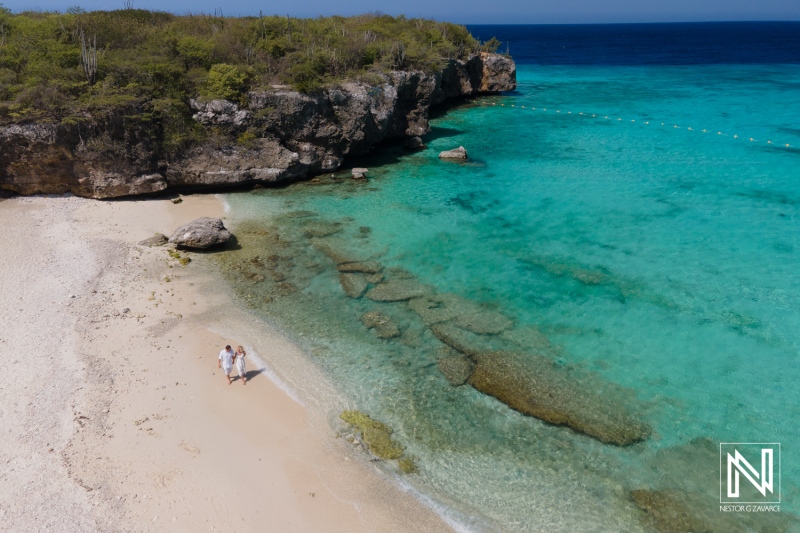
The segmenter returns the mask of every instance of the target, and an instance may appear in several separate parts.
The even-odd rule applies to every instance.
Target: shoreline
[[[0,201],[0,217],[7,217],[0,238],[7,250],[1,293],[8,302],[26,301],[0,314],[3,331],[0,348],[15,371],[0,379],[0,393],[6,405],[25,406],[22,413],[0,409],[0,419],[8,430],[0,444],[0,461],[15,467],[1,477],[0,502],[0,518],[14,530],[58,529],[66,523],[83,530],[150,531],[256,531],[275,526],[285,531],[389,531],[405,529],[411,515],[417,531],[450,531],[454,523],[439,515],[420,497],[363,459],[344,439],[335,438],[329,419],[331,408],[321,404],[315,387],[325,388],[325,397],[333,397],[335,390],[297,347],[271,327],[266,329],[213,285],[200,260],[183,267],[168,257],[165,248],[145,248],[135,244],[157,231],[166,232],[200,215],[225,216],[219,198],[197,195],[176,206],[167,199],[101,202],[73,197],[17,197]],[[224,343],[249,345],[248,369],[252,383],[227,385],[216,365],[216,354]],[[301,373],[284,375],[287,360]],[[20,366],[17,348],[28,355]]]

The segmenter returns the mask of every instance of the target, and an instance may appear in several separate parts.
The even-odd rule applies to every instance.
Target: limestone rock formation
[[[368,284],[363,274],[353,273],[343,273],[339,275],[340,284],[347,295],[351,298],[357,299],[362,297],[368,288]]]
[[[208,217],[201,217],[191,222],[176,229],[170,238],[168,242],[175,244],[179,247],[201,249],[206,249],[226,243],[233,236],[225,227],[222,220]]]
[[[468,159],[468,155],[466,149],[462,146],[451,150],[445,151],[440,152],[439,158],[443,160],[458,161],[465,161]]]
[[[164,235],[160,233],[156,233],[155,235],[149,238],[142,240],[138,244],[143,246],[154,247],[162,246],[168,242],[168,238]]]
[[[386,339],[399,337],[401,333],[399,326],[389,317],[377,311],[373,311],[362,315],[361,321],[367,329],[373,329],[376,331],[378,338]]]
[[[474,355],[475,369],[468,381],[475,389],[494,397],[521,413],[538,418],[552,424],[565,426],[608,444],[626,446],[648,439],[651,429],[628,412],[627,406],[599,392],[599,381],[575,378],[569,372],[555,367],[550,359],[532,354],[519,354],[507,352],[486,352]]]
[[[451,356],[445,356],[438,359],[437,364],[438,368],[452,386],[457,386],[464,385],[470,377],[474,369],[474,365],[469,358],[459,355],[453,355]]]
[[[427,147],[419,136],[415,136],[408,139],[404,142],[404,148],[410,151],[417,151],[425,149]]]
[[[367,180],[366,175],[369,169],[365,168],[357,167],[352,169],[352,178],[355,180]]]
[[[367,292],[366,297],[374,301],[387,302],[396,302],[408,300],[426,295],[430,292],[429,288],[414,280],[408,279],[396,279],[392,280],[388,280],[377,285]]]
[[[398,71],[385,74],[373,85],[349,81],[313,94],[304,94],[282,87],[248,93],[245,103],[190,100],[194,120],[203,128],[207,139],[175,154],[166,150],[165,133],[157,121],[136,120],[147,111],[145,102],[134,103],[97,116],[86,117],[80,124],[71,122],[27,124],[15,123],[0,127],[0,188],[22,194],[69,193],[92,198],[106,198],[155,193],[170,189],[222,187],[253,183],[260,184],[290,181],[340,168],[346,157],[366,153],[385,140],[419,137],[429,131],[428,117],[431,107],[450,99],[516,89],[516,68],[512,60],[502,55],[481,53],[464,60],[450,60],[440,72]],[[244,132],[256,136],[248,141],[239,140]]]
[[[367,274],[377,274],[381,272],[382,268],[380,264],[376,261],[363,261],[359,262],[343,263],[338,265],[339,272],[355,272]]]

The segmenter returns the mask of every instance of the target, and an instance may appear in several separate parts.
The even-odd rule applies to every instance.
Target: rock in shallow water
[[[443,160],[466,161],[468,157],[466,149],[462,146],[455,149],[447,151],[443,151],[439,154],[439,158]]]
[[[372,288],[367,294],[367,298],[377,301],[386,302],[395,302],[409,300],[413,298],[421,297],[431,292],[430,288],[416,281],[409,279],[397,279],[383,282]]]
[[[223,244],[230,240],[232,235],[224,226],[222,220],[208,217],[202,217],[178,228],[170,237],[169,242],[175,244],[180,247],[201,249],[205,249]]]
[[[353,272],[369,274],[376,274],[381,272],[382,268],[378,262],[374,261],[362,261],[364,262],[345,263],[337,265],[339,272]]]
[[[373,311],[365,314],[361,317],[361,321],[367,329],[373,329],[376,331],[378,338],[386,339],[399,337],[401,333],[400,329],[396,323],[391,320],[391,318],[377,311]]]
[[[440,323],[431,326],[432,333],[442,342],[455,350],[471,357],[476,357],[483,353],[492,351],[496,349],[489,339],[470,332],[458,327],[452,323]]]
[[[461,355],[453,355],[439,358],[437,364],[438,368],[452,386],[460,386],[465,384],[471,375],[474,369],[474,365],[468,357]]]
[[[486,335],[496,335],[513,327],[513,322],[500,312],[483,310],[477,313],[459,316],[455,321],[456,325],[462,328],[477,334]]]
[[[587,376],[577,376],[565,369],[555,367],[550,359],[534,354],[522,354],[510,352],[484,352],[472,357],[476,368],[467,382],[478,390],[494,397],[521,413],[538,418],[552,424],[565,426],[608,444],[627,446],[647,439],[651,431],[648,426],[635,418],[628,410],[621,397],[607,395],[609,387]]]
[[[419,315],[425,324],[430,325],[448,321],[453,319],[461,315],[471,313],[476,313],[481,310],[479,306],[473,302],[452,294],[439,294],[422,298],[412,299],[408,304],[410,309],[418,315]]]
[[[342,231],[342,225],[337,222],[330,222],[316,221],[314,222],[309,222],[303,226],[303,232],[306,237],[326,237]]]
[[[419,136],[415,136],[408,139],[404,142],[404,149],[411,151],[417,151],[425,149],[427,147]]]
[[[368,284],[363,274],[355,273],[341,273],[339,277],[340,283],[346,294],[351,298],[358,299],[362,297],[368,288]]]
[[[327,256],[338,265],[339,264],[365,262],[368,258],[364,252],[351,250],[348,246],[348,243],[335,237],[331,238],[313,238],[311,241],[312,246]]]

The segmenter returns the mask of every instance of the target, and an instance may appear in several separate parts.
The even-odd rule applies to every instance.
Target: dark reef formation
[[[142,111],[134,107],[121,107],[103,116],[93,117],[90,123],[17,123],[0,128],[0,189],[26,194],[70,192],[83,197],[108,198],[160,192],[169,189],[222,187],[256,183],[273,183],[294,180],[340,168],[347,156],[365,154],[382,141],[417,137],[429,131],[428,116],[432,107],[451,99],[508,91],[516,89],[516,66],[507,56],[480,52],[464,61],[450,60],[441,71],[431,75],[420,71],[397,71],[383,76],[383,83],[371,85],[351,82],[306,95],[280,86],[270,90],[249,92],[244,105],[224,100],[192,101],[193,117],[208,133],[204,139],[172,158],[167,157],[162,134],[156,124],[141,119]]]

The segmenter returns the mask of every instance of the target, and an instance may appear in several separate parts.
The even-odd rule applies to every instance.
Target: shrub
[[[234,65],[221,63],[213,65],[209,71],[208,78],[206,84],[206,96],[213,98],[220,98],[228,100],[236,100],[240,98],[246,86],[247,78],[247,73],[243,71],[238,67]]]

